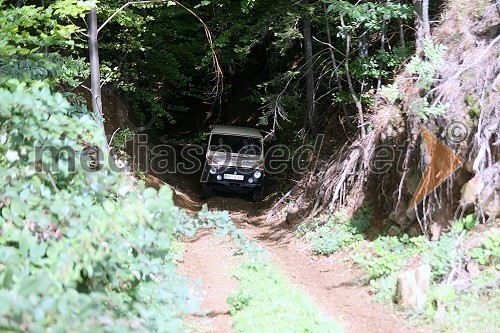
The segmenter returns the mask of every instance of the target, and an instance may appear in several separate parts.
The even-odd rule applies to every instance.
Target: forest
[[[498,227],[500,215],[500,3],[490,0],[181,0],[14,0],[0,0],[0,332],[500,332],[500,231]],[[263,182],[259,195],[218,191],[205,186],[203,165],[219,168],[207,140],[245,148],[249,138],[233,140],[224,127],[238,133],[253,133],[250,142],[259,149],[252,157],[258,168],[250,182]],[[239,180],[232,170],[223,179]]]

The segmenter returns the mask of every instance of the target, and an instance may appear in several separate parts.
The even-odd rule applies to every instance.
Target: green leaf
[[[4,291],[2,290],[0,290],[0,315],[10,315],[12,307],[11,304],[9,295]]]
[[[156,197],[157,193],[156,189],[149,187],[150,188],[146,188],[143,192],[143,195],[144,199],[152,199]]]

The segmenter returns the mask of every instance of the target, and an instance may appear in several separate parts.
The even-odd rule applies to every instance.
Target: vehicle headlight
[[[211,167],[209,171],[211,174],[215,174],[217,171],[217,167],[213,166],[214,167]]]
[[[220,181],[221,179],[222,181],[222,176],[221,175],[217,175],[216,179]]]
[[[256,179],[260,178],[262,174],[261,171],[258,170],[254,172],[254,176]]]
[[[251,185],[254,181],[253,178],[249,178],[248,181]]]

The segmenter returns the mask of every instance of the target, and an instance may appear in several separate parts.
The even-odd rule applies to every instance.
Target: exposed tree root
[[[420,231],[429,237],[437,238],[453,217],[460,217],[467,213],[475,212],[479,220],[494,219],[498,216],[497,202],[499,202],[500,178],[496,170],[500,170],[500,109],[500,100],[498,92],[500,88],[500,52],[496,46],[499,41],[500,20],[493,6],[489,6],[475,22],[457,22],[462,19],[454,13],[445,13],[442,25],[433,31],[434,40],[449,45],[445,57],[446,65],[439,71],[434,88],[424,92],[414,84],[417,79],[405,72],[396,79],[396,84],[405,97],[400,104],[379,103],[374,113],[375,130],[346,144],[323,163],[317,167],[306,193],[309,197],[313,197],[313,205],[309,207],[310,217],[318,216],[323,211],[330,212],[342,207],[351,212],[361,205],[370,191],[372,200],[377,194],[379,201],[379,207],[389,213],[390,218],[405,230],[418,224]],[[424,126],[466,161],[464,166],[441,184],[410,212],[406,209],[424,172],[429,164],[429,157],[420,135],[420,126]],[[379,145],[393,146],[400,155],[395,155],[391,168],[382,173],[373,172],[373,155]],[[425,122],[411,112],[411,104],[422,98],[426,98],[431,107],[441,103],[450,105],[442,116],[433,116]],[[473,194],[467,193],[467,185],[472,186],[471,181],[479,182]],[[452,126],[459,124],[464,133],[459,133]],[[463,27],[462,31],[451,30],[458,25]]]
[[[374,150],[376,134],[373,132],[367,135],[363,138],[360,138],[351,143],[348,143],[325,163],[320,168],[313,180],[316,185],[310,189],[315,199],[313,207],[310,214],[311,217],[317,216],[320,212],[326,209],[331,211],[341,206],[356,207],[363,201],[364,188],[366,183],[370,168],[370,162]]]

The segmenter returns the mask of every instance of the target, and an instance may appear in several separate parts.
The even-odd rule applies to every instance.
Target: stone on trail
[[[396,300],[399,305],[416,312],[422,311],[425,306],[428,291],[430,283],[431,273],[431,269],[429,265],[423,265],[413,269],[400,273],[397,280],[397,291]]]

